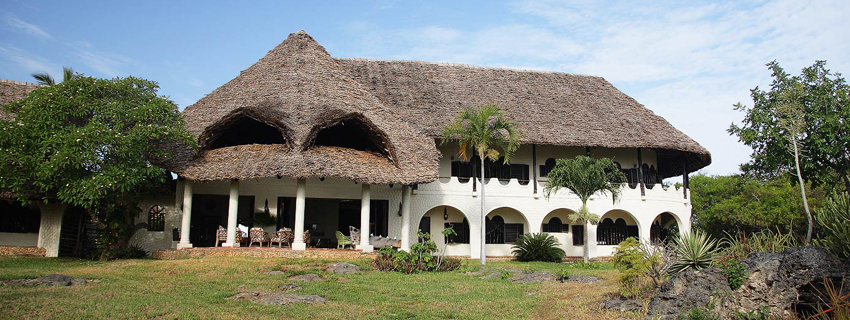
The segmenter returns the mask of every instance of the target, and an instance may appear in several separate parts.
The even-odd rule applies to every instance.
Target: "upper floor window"
[[[524,185],[528,184],[530,180],[529,175],[529,165],[523,164],[504,164],[504,159],[501,158],[495,162],[485,158],[485,165],[484,173],[485,179],[496,178],[502,181],[508,181],[511,179],[517,179],[520,184]],[[480,177],[480,159],[475,155],[469,162],[453,161],[451,165],[451,175],[459,178],[460,182],[466,182],[472,177]]]
[[[263,144],[288,144],[281,129],[271,125],[263,121],[258,120],[244,112],[238,112],[229,116],[208,128],[201,140],[206,149],[214,149],[240,145]]]
[[[550,171],[555,167],[556,161],[554,158],[548,158],[543,165],[540,165],[540,176],[542,177],[546,177]]]
[[[305,148],[316,146],[340,147],[362,151],[378,153],[388,158],[392,161],[394,160],[391,154],[391,148],[386,135],[369,121],[361,115],[357,114],[351,114],[338,120],[334,123],[328,126],[314,128],[310,136],[310,140],[306,143]]]

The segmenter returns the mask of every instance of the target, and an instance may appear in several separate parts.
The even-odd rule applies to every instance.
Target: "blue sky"
[[[703,171],[714,174],[734,173],[751,151],[724,131],[743,116],[731,108],[736,101],[751,104],[749,89],[769,84],[769,73],[764,64],[774,59],[793,74],[816,60],[826,60],[830,70],[850,73],[850,1],[810,1],[792,0],[725,2],[663,1],[644,3],[633,1],[489,1],[483,2],[431,1],[416,3],[397,1],[226,2],[200,1],[85,2],[4,0],[0,6],[0,78],[31,82],[30,73],[46,71],[60,78],[62,66],[71,66],[78,72],[97,77],[136,76],[158,81],[162,92],[184,108],[237,75],[296,30],[306,30],[335,57],[437,61],[500,67],[555,71],[602,76],[709,149],[715,162]]]

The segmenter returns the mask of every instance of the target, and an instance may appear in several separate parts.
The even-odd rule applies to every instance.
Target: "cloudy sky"
[[[724,2],[659,1],[646,4],[635,1],[488,1],[484,2],[432,1],[416,4],[399,1],[333,2],[306,4],[267,2],[240,3],[201,1],[145,1],[126,5],[122,2],[74,4],[62,2],[4,0],[0,6],[0,78],[31,82],[30,73],[46,71],[60,78],[62,66],[71,66],[78,72],[97,77],[138,76],[160,82],[162,94],[170,96],[182,109],[237,75],[296,30],[306,30],[334,56],[450,62],[499,67],[555,71],[602,76],[706,147],[713,154],[713,164],[703,171],[713,174],[735,173],[740,163],[747,161],[750,150],[725,132],[729,125],[743,117],[731,107],[736,102],[751,104],[749,89],[771,83],[765,64],[774,59],[793,74],[817,60],[827,60],[827,66],[835,72],[850,72],[850,0],[801,1],[797,0]]]

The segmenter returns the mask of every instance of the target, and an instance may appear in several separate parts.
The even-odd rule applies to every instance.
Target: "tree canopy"
[[[36,200],[47,202],[57,201],[82,208],[89,212],[94,223],[115,246],[123,246],[140,226],[133,223],[139,211],[137,206],[141,197],[161,187],[170,177],[166,171],[154,164],[155,160],[170,157],[163,144],[180,141],[194,146],[194,138],[184,130],[184,123],[175,104],[166,98],[157,95],[158,86],[155,82],[132,77],[107,80],[76,75],[60,83],[34,90],[25,98],[3,106],[4,111],[14,114],[14,120],[0,121],[0,184],[0,190],[11,192],[24,203]]]
[[[767,65],[772,72],[773,81],[767,91],[757,87],[751,90],[751,96],[754,102],[752,108],[736,103],[735,108],[745,113],[741,126],[732,124],[727,132],[738,136],[740,141],[753,149],[751,161],[741,166],[743,173],[765,180],[796,173],[791,143],[789,136],[796,136],[800,145],[801,171],[803,177],[815,185],[833,189],[838,185],[843,185],[844,190],[850,191],[850,99],[848,95],[850,88],[840,73],[831,73],[826,67],[826,61],[818,61],[811,66],[803,69],[801,75],[793,76],[785,72],[775,60]],[[789,105],[799,106],[795,113],[801,114],[801,119],[794,119],[794,114],[785,111]],[[800,132],[790,133],[790,128],[799,128]]]

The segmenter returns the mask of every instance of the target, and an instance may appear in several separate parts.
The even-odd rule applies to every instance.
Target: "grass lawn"
[[[287,318],[336,319],[383,319],[394,318],[417,319],[443,318],[464,319],[521,318],[552,319],[641,319],[642,315],[601,310],[601,302],[616,290],[615,276],[617,271],[607,264],[600,270],[571,270],[571,274],[597,275],[605,280],[601,283],[583,284],[579,283],[517,284],[499,278],[483,279],[460,272],[446,273],[427,273],[410,275],[373,271],[368,260],[348,260],[365,268],[366,272],[346,276],[330,274],[322,270],[325,264],[341,260],[320,260],[237,257],[215,257],[179,260],[127,260],[107,262],[23,257],[1,257],[0,262],[0,280],[37,277],[54,273],[61,273],[76,277],[100,279],[100,282],[72,287],[40,287],[0,286],[0,317],[7,319],[40,318],[204,318],[227,319]],[[304,287],[290,293],[319,295],[329,300],[326,304],[276,306],[262,305],[224,299],[242,291],[265,291],[280,292],[279,286],[292,282],[285,277],[301,273],[317,273],[326,280],[312,283],[298,283]],[[487,266],[502,266],[521,269],[558,271],[564,265],[552,263],[489,262]],[[286,275],[263,275],[263,271],[284,270]],[[467,268],[474,269],[478,262],[472,260],[465,262]]]

